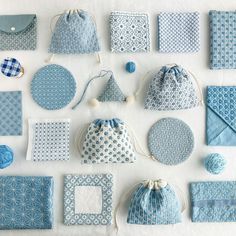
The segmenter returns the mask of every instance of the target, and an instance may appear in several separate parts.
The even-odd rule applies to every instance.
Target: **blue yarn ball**
[[[13,162],[13,159],[14,155],[12,149],[6,145],[0,145],[0,169],[6,168],[8,166]]]
[[[134,62],[131,61],[125,64],[127,65],[125,67],[127,72],[131,73],[135,72],[136,68],[136,66]]]
[[[205,157],[204,162],[205,167],[207,171],[213,174],[218,174],[222,173],[225,168],[226,164],[226,161],[223,156],[217,153],[212,153]]]

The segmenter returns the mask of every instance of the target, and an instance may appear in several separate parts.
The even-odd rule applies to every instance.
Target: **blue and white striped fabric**
[[[1,70],[1,71],[5,76],[10,77],[14,77],[19,75],[22,71],[22,67],[18,60],[14,58],[7,58],[5,59],[4,59],[0,66]]]
[[[158,27],[159,35],[158,44],[158,48],[160,52],[174,53],[195,52],[199,51],[200,47],[199,18],[199,12],[161,12],[158,17]]]
[[[127,223],[132,224],[152,225],[167,224],[175,224],[181,222],[181,209],[179,201],[174,191],[167,183],[162,180],[152,181],[152,180],[145,183],[141,183],[133,194],[129,208],[128,213]]]

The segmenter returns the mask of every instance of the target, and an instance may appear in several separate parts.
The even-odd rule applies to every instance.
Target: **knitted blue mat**
[[[46,109],[51,110],[55,110],[60,109],[64,107],[70,103],[74,96],[76,91],[76,83],[71,73],[66,69],[59,65],[54,64],[48,65],[43,67],[36,72],[31,83],[31,93],[34,100],[38,105]]]
[[[154,124],[149,131],[148,136],[148,147],[152,156],[153,156],[159,161],[164,164],[169,165],[175,165],[180,163],[186,160],[191,154],[194,147],[194,137],[192,132],[190,128],[187,124],[180,120],[172,118],[163,118]]]
[[[22,135],[22,95],[21,91],[12,91],[8,92],[0,92],[0,134],[1,136],[16,135]]]

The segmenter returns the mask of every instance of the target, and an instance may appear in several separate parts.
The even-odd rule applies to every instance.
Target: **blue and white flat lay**
[[[74,78],[72,74],[65,68],[60,65],[52,64],[43,67],[36,72],[32,80],[31,85],[31,94],[35,102],[40,106],[45,109],[50,110],[57,110],[63,108],[70,103],[74,96],[76,91],[76,83]]]

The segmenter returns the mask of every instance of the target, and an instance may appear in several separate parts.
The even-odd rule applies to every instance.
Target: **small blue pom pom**
[[[218,174],[222,173],[225,168],[226,164],[226,159],[225,161],[224,157],[217,153],[210,153],[204,160],[204,164],[207,171],[213,174]]]
[[[14,155],[12,149],[6,145],[0,145],[0,169],[6,168],[8,166],[13,162],[13,157]]]
[[[125,64],[127,65],[125,67],[127,72],[131,73],[135,72],[136,68],[136,66],[134,62],[131,61]]]

